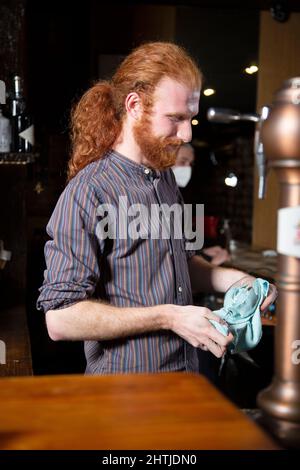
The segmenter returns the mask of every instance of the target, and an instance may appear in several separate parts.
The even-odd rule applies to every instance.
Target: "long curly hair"
[[[121,64],[114,75],[111,81],[99,81],[86,92],[71,112],[71,130],[72,152],[68,167],[68,180],[72,178],[88,164],[103,157],[112,146],[120,134],[125,113],[125,99],[130,92],[138,92],[142,100],[144,109],[149,110],[152,104],[152,97],[156,86],[162,78],[168,77],[185,84],[196,90],[201,86],[202,75],[196,63],[182,47],[168,42],[150,42],[135,49]]]

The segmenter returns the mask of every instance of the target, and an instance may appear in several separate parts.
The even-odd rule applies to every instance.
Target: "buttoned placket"
[[[183,305],[183,289],[181,280],[179,277],[180,270],[178,264],[177,266],[177,261],[175,243],[174,244],[172,229],[171,232],[169,242],[169,251],[172,258],[173,265],[174,269],[175,279],[176,297],[179,305]],[[158,187],[159,178],[154,178],[151,170],[147,169],[146,168],[145,172],[149,177],[149,179],[153,185],[155,191],[156,197],[160,205],[163,205],[159,194]],[[163,213],[164,217],[165,217],[164,213]],[[162,207],[162,213],[163,209]]]
[[[175,276],[175,283],[176,295],[177,301],[179,305],[183,305],[183,288],[181,284],[181,278],[178,279],[180,271],[179,267],[177,264],[176,250],[174,247],[174,242],[172,236],[172,230],[171,235],[169,240],[169,244],[170,254],[172,259],[174,272]],[[158,190],[158,186],[159,178],[153,176],[153,172],[149,168],[145,168],[144,173],[150,182],[153,186],[157,200],[161,206],[162,202]],[[186,342],[184,342],[184,356],[185,370],[189,372],[189,365],[187,349],[188,346]]]

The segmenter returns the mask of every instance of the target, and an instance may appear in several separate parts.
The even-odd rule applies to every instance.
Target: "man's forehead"
[[[200,96],[200,90],[198,91],[193,91],[190,98],[188,99],[187,103],[189,108],[193,114],[197,114],[198,112]]]
[[[166,100],[170,103],[173,101],[185,103],[190,107],[197,107],[200,99],[200,89],[195,89],[188,85],[177,81],[168,77],[161,80],[157,85],[155,89],[154,96],[156,101],[162,100]]]

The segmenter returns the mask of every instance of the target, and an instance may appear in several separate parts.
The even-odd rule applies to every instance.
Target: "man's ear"
[[[132,92],[127,95],[125,102],[125,106],[127,114],[131,116],[133,119],[137,120],[141,117],[142,113],[142,102],[140,97],[137,92]]]

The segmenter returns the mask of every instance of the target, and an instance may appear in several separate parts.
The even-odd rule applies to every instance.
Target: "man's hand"
[[[274,284],[270,284],[269,287],[268,295],[260,307],[260,310],[264,313],[268,310],[269,306],[274,303],[277,298],[278,294],[278,292],[276,287]]]
[[[173,309],[171,317],[171,327],[170,329],[184,339],[193,346],[204,350],[208,350],[219,358],[223,356],[229,343],[233,341],[233,336],[230,332],[227,336],[222,335],[208,320],[213,320],[224,324],[225,322],[207,308],[194,306],[184,306],[172,305]]]
[[[260,307],[261,312],[265,314],[269,307],[269,306],[273,304],[277,298],[278,294],[278,293],[277,289],[275,285],[270,283],[269,286],[268,294],[264,301],[262,303]],[[247,274],[231,286],[232,287],[237,284],[242,285],[246,285],[250,287],[252,287],[253,282],[256,280],[256,277]]]

